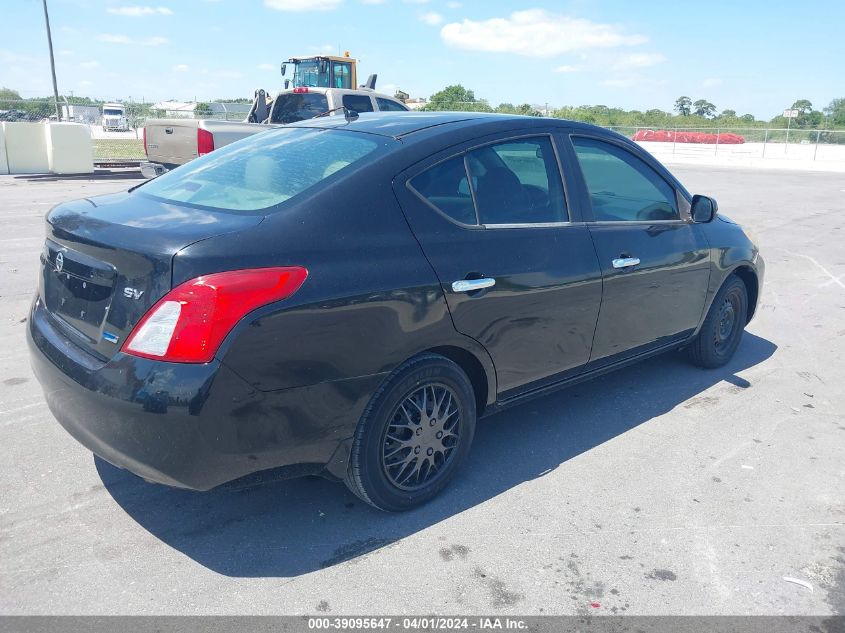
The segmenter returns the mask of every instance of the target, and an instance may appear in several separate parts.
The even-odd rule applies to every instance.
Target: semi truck
[[[104,103],[102,107],[102,127],[103,131],[128,131],[130,130],[126,113],[126,108],[123,104],[117,103]]]

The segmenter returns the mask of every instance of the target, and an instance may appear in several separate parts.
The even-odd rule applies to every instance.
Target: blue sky
[[[836,97],[845,97],[845,48],[842,44],[845,2],[721,1],[635,2],[631,0],[514,1],[434,0],[155,0],[151,3],[113,0],[49,0],[60,91],[111,99],[186,100],[250,96],[257,86],[274,92],[282,86],[278,63],[290,56],[347,50],[361,61],[359,76],[379,73],[379,87],[386,92],[399,87],[415,96],[426,96],[450,83],[461,83],[494,105],[501,102],[565,105],[600,104],[629,108],[670,110],[678,95],[709,99],[718,107],[769,118],[801,97],[821,109]],[[5,0],[0,31],[0,85],[17,89],[25,96],[48,95],[51,91],[41,0]]]

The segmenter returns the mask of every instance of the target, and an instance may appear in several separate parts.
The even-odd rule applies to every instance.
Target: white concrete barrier
[[[4,175],[9,173],[7,160],[6,156],[5,137],[5,123],[0,123],[0,175]]]
[[[45,125],[45,138],[50,172],[57,174],[77,174],[93,172],[93,147],[89,126],[76,123],[50,123]]]
[[[9,174],[49,173],[49,163],[46,140],[46,136],[43,123],[15,122],[7,122],[3,124],[4,130],[7,163]]]

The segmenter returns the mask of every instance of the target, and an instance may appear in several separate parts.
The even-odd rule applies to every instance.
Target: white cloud
[[[428,11],[430,12],[425,12],[418,15],[418,19],[424,23],[431,26],[436,26],[443,22],[444,19],[442,15],[438,13],[433,11]]]
[[[583,69],[579,66],[569,65],[561,65],[554,68],[552,72],[561,73],[570,73],[579,72]]]
[[[616,25],[597,23],[587,20],[552,13],[543,9],[531,9],[512,13],[508,18],[494,18],[482,21],[467,20],[446,24],[441,30],[441,38],[447,45],[457,48],[490,52],[510,53],[527,56],[545,57],[589,49],[618,47],[645,43],[647,38],[638,34],[627,35]]]
[[[460,2],[452,1],[446,3],[447,8],[452,9],[458,9],[462,7],[464,5]]]
[[[126,35],[118,34],[99,34],[96,39],[103,42],[115,44],[128,45],[159,46],[168,43],[169,39],[159,36],[155,36],[134,40]]]
[[[388,0],[361,0],[362,5],[363,4],[370,5],[378,5],[383,4]]]
[[[58,51],[58,55],[63,56],[71,56],[73,55],[73,51],[68,49],[63,49]]]
[[[107,13],[129,17],[140,17],[152,15],[172,15],[172,10],[168,8],[164,7],[136,6],[127,6],[123,7],[111,7],[107,8]]]
[[[267,63],[261,63],[256,66],[257,69],[262,70],[269,71],[273,70],[277,68],[275,65]]]
[[[172,70],[175,72],[186,72],[189,70],[189,66],[185,64],[178,64],[174,66],[173,65]]]
[[[715,87],[721,85],[723,82],[723,80],[719,78],[707,78],[701,83],[705,87]]]
[[[99,66],[100,65],[98,61],[96,60],[88,60],[90,61],[86,61],[79,63],[80,67],[85,68],[95,68]]]
[[[640,68],[652,66],[664,62],[667,58],[659,53],[631,53],[621,57],[613,64],[613,68],[617,70],[622,70],[634,68]]]
[[[78,85],[81,87],[89,87],[93,85],[93,82],[89,80],[81,80],[83,81],[79,81]]]
[[[426,4],[430,1],[428,0],[402,0],[403,3],[408,4]]]
[[[268,8],[280,11],[295,12],[318,11],[327,11],[337,9],[343,2],[343,0],[264,0],[264,5]]]

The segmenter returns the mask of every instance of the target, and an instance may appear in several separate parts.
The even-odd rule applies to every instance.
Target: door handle
[[[471,292],[495,286],[496,280],[492,278],[481,278],[479,279],[466,279],[453,282],[451,287],[454,292]]]
[[[612,264],[614,268],[618,269],[622,269],[635,266],[640,264],[640,259],[635,257],[620,257],[612,260]]]

